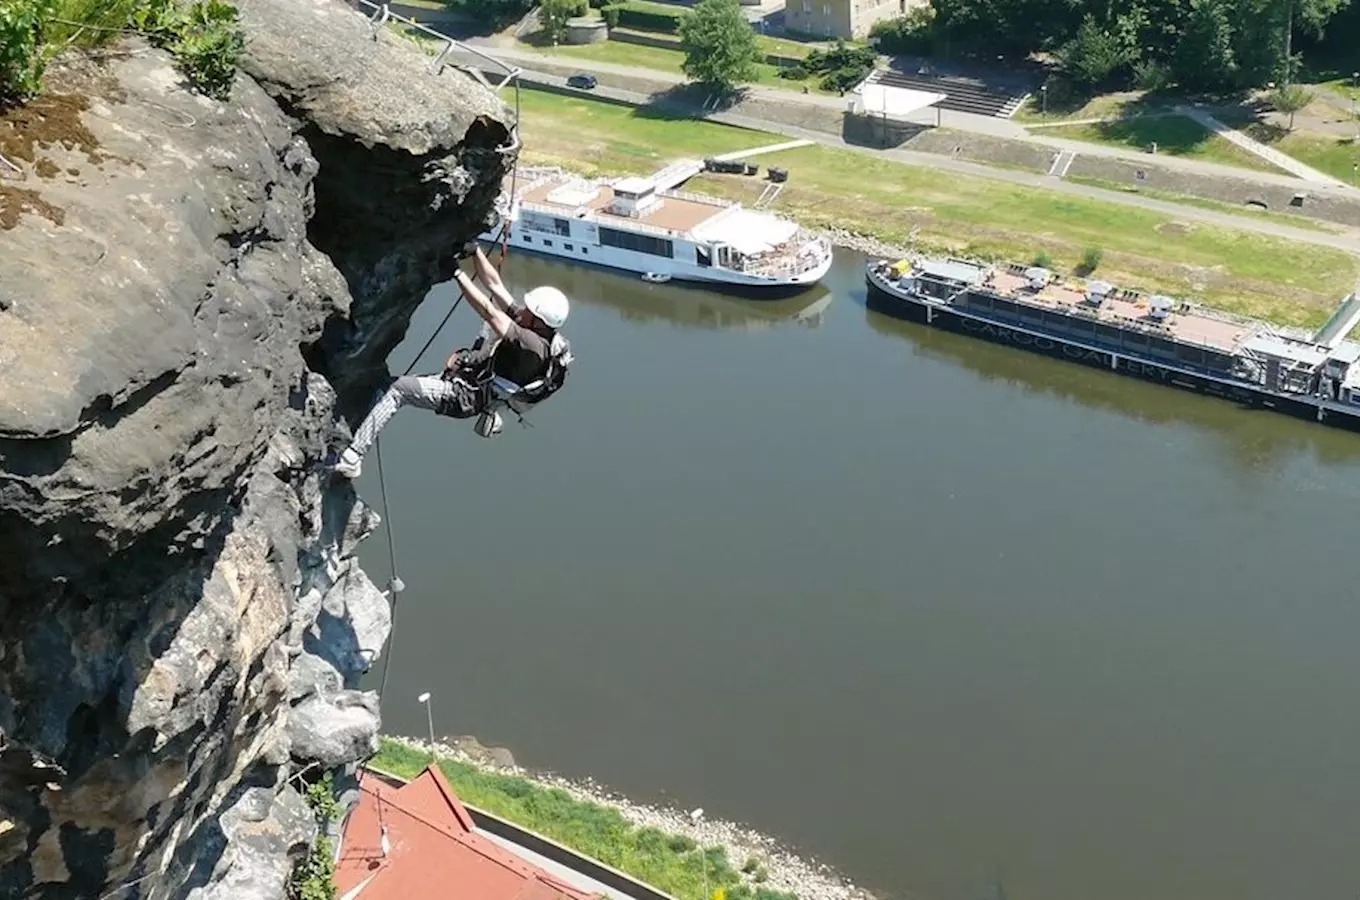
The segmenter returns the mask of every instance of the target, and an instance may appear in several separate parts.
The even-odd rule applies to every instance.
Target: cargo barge
[[[871,260],[866,268],[869,307],[890,315],[1173,386],[1360,431],[1360,343],[1344,339],[1360,319],[1360,295],[1351,294],[1315,335],[1203,308],[1162,295],[1149,295],[1096,280],[1065,279],[1042,267],[988,264],[955,258],[919,258],[899,261]]]

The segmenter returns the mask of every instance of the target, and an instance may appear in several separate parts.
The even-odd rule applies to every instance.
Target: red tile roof
[[[364,774],[360,800],[346,822],[335,878],[340,900],[589,900],[593,895],[565,883],[476,832],[473,821],[440,771],[431,765],[415,779],[399,787],[390,786],[370,774]],[[389,849],[385,856],[382,849],[382,827],[386,825]]]

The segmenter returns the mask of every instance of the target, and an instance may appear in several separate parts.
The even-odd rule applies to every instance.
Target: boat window
[[[1095,331],[1096,337],[1105,342],[1116,345],[1120,344],[1120,331],[1112,326],[1104,324],[1097,324]]]
[[[563,236],[570,236],[570,224],[569,220],[561,218],[555,218],[553,221],[554,228],[556,233]]]
[[[528,235],[523,235],[523,239],[525,243],[533,243],[532,237]]]
[[[1008,316],[1016,316],[1016,306],[1014,302],[996,297],[993,302],[993,307],[996,312]]]
[[[554,246],[552,241],[548,239],[544,239],[543,243],[545,247],[546,246],[550,247]]]
[[[588,248],[583,246],[582,251],[581,251],[583,255],[588,255]]]
[[[696,247],[696,260],[698,265],[702,267],[707,267],[711,266],[711,255],[708,249],[703,247]]]
[[[564,249],[568,251],[573,251],[574,249],[573,245],[569,243],[565,244],[564,245]]]
[[[671,240],[601,226],[598,230],[600,244],[643,253],[670,258],[674,257],[674,246]]]

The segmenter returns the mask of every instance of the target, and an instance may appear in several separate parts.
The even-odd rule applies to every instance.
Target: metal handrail
[[[458,40],[437,32],[413,19],[391,11],[389,3],[376,3],[371,0],[350,0],[358,6],[371,9],[370,21],[372,37],[375,41],[381,27],[389,22],[394,21],[415,29],[434,40],[444,42],[445,46],[436,56],[431,65],[431,72],[436,75],[443,71],[446,57],[456,48],[493,65],[505,74],[496,85],[490,84],[479,69],[463,67],[494,92],[498,92],[512,80],[522,74],[522,70]]]

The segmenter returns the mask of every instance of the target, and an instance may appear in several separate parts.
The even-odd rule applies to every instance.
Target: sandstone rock
[[[268,79],[268,92],[243,75],[226,103],[188,93],[168,56],[140,45],[99,65],[67,59],[49,71],[50,101],[67,113],[83,144],[40,146],[23,184],[47,212],[0,219],[5,308],[0,311],[0,816],[0,898],[97,898],[115,889],[123,899],[275,897],[315,826],[286,782],[300,768],[351,765],[375,749],[377,697],[352,690],[391,628],[386,600],[356,566],[354,546],[378,524],[348,483],[333,481],[319,466],[328,444],[343,438],[332,380],[349,390],[375,375],[428,288],[452,269],[452,246],[480,231],[510,158],[495,151],[510,133],[504,106],[456,72],[422,86],[425,58],[401,42],[362,45],[363,19],[342,5],[302,0],[248,0],[252,70]]]
[[[293,863],[307,852],[317,833],[316,821],[304,798],[290,787],[279,792],[263,787],[248,789],[220,818],[223,849],[207,886],[189,890],[188,900],[278,900],[284,896]]]
[[[512,144],[513,112],[462,69],[447,67],[437,74],[430,70],[432,59],[387,28],[374,32],[365,16],[337,0],[242,0],[238,4],[251,35],[243,67],[290,112],[306,121],[302,133],[321,165],[317,193],[317,214],[310,228],[311,242],[338,266],[353,298],[349,321],[334,317],[310,354],[315,369],[328,371],[347,411],[357,415],[366,405],[386,369],[385,358],[404,336],[409,317],[432,284],[449,280],[456,264],[455,250],[481,232],[516,154],[496,151]]]
[[[289,721],[289,736],[294,756],[301,760],[317,761],[328,768],[367,758],[377,752],[380,723],[377,693],[344,690],[334,693],[313,695],[294,708]]]

